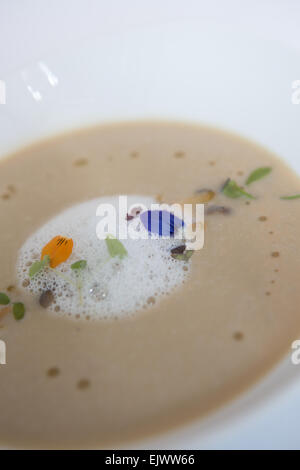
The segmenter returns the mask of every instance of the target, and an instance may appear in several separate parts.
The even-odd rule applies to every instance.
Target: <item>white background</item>
[[[137,25],[148,25],[181,20],[220,21],[235,27],[239,27],[244,31],[282,42],[300,48],[300,0],[295,0],[0,0],[0,76],[2,66],[6,70],[22,65],[22,56],[28,60],[38,58],[39,55],[59,46],[63,37],[64,42],[72,41],[72,36],[67,29],[69,23],[76,27],[77,37],[82,37],[86,35],[87,25],[90,33],[107,30],[116,30],[132,28]],[[11,47],[10,39],[12,32],[18,31],[19,41]],[[83,4],[87,11],[87,15],[82,16],[82,8]]]

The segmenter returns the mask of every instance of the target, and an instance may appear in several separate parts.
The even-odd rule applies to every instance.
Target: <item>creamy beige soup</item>
[[[12,302],[23,302],[26,309],[24,319],[16,320],[9,306],[0,305],[0,339],[5,341],[7,349],[7,365],[0,365],[0,443],[9,445],[51,448],[66,447],[104,447],[167,429],[204,415],[235,396],[263,375],[288,349],[300,330],[299,306],[300,302],[299,276],[300,200],[282,198],[300,193],[300,179],[281,161],[261,147],[233,135],[198,126],[169,123],[124,123],[98,127],[62,136],[36,144],[2,160],[0,164],[0,239],[1,255],[0,292],[7,294]],[[70,206],[100,196],[126,194],[148,195],[166,202],[179,201],[195,194],[205,187],[216,194],[206,205],[204,248],[192,256],[188,262],[191,271],[186,282],[172,293],[134,316],[108,321],[58,316],[41,307],[37,298],[16,284],[16,262],[19,249],[30,235],[49,219]],[[229,178],[255,198],[240,193],[234,198],[223,189]],[[270,172],[246,186],[245,181],[253,171],[263,167],[271,168]]]

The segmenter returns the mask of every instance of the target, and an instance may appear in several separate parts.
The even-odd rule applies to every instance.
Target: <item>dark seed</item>
[[[53,302],[54,300],[54,296],[51,290],[47,290],[42,293],[39,300],[40,305],[44,308],[46,308],[50,306]]]
[[[207,207],[206,206],[205,213],[206,215],[215,214],[213,213],[218,213],[226,215],[230,214],[232,211],[232,209],[228,207],[225,206],[211,205]]]
[[[172,249],[171,248],[171,253],[174,254],[180,254],[184,253],[184,252],[186,248],[186,246],[185,245],[181,245],[176,247]]]

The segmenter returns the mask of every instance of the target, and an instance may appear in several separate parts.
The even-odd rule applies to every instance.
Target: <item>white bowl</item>
[[[0,156],[35,140],[67,130],[100,122],[145,119],[174,120],[204,123],[230,130],[255,140],[278,154],[300,173],[300,141],[299,134],[300,106],[292,104],[292,82],[297,79],[299,54],[280,45],[251,37],[239,32],[235,33],[220,24],[195,21],[180,21],[114,31],[107,28],[97,34],[86,34],[86,40],[78,39],[71,23],[72,41],[60,44],[49,53],[43,53],[36,60],[26,61],[25,52],[22,66],[15,70],[2,70],[0,78],[6,84],[6,104],[0,104]],[[297,433],[300,399],[300,369],[292,365],[289,354],[271,373],[241,397],[204,420],[197,421],[169,433],[131,444],[131,448],[300,448]],[[11,41],[15,40],[12,32]]]

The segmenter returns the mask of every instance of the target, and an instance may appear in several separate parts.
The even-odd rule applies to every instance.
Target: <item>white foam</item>
[[[44,225],[27,240],[19,251],[17,266],[18,284],[38,298],[43,291],[50,290],[54,293],[54,303],[47,309],[57,315],[79,316],[92,319],[103,318],[118,318],[128,315],[132,315],[141,310],[152,306],[175,289],[181,286],[189,274],[190,264],[174,260],[170,255],[170,249],[178,244],[178,240],[133,239],[121,240],[128,253],[126,259],[110,258],[105,241],[97,239],[96,228],[99,219],[96,215],[96,209],[100,203],[111,203],[118,209],[118,197],[107,197],[89,201],[72,207],[61,213]],[[28,273],[30,263],[40,259],[41,249],[56,235],[72,238],[74,242],[73,252],[69,259],[53,270],[46,269],[30,279],[30,283],[27,287],[29,277]],[[131,195],[128,199],[129,206],[138,202],[149,208],[155,199]],[[82,259],[87,260],[87,268],[81,271],[81,279],[70,267],[72,263]],[[78,282],[83,286],[78,289]]]

